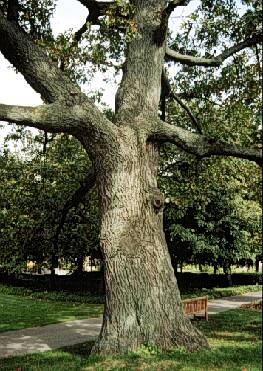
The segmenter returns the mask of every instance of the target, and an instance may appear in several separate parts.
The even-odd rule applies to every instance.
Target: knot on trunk
[[[159,212],[163,207],[165,199],[163,194],[162,193],[158,188],[153,188],[150,193],[151,195],[151,202],[156,212]]]

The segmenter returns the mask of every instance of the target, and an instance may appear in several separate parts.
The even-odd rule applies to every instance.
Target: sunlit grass
[[[0,332],[11,330],[15,330],[29,327],[38,326],[54,323],[68,321],[93,317],[97,317],[102,314],[103,308],[103,304],[90,304],[94,298],[95,303],[103,301],[103,298],[96,297],[92,298],[91,294],[83,293],[78,293],[72,294],[65,292],[58,292],[36,291],[19,287],[13,287],[0,284]],[[237,286],[239,287],[206,289],[196,290],[192,292],[182,294],[182,299],[198,296],[208,295],[209,298],[214,298],[224,296],[244,293],[250,291],[259,291],[262,286]]]
[[[49,301],[19,296],[2,294],[0,292],[0,332],[11,330],[15,330],[29,327],[38,326],[59,322],[69,321],[78,319],[82,319],[92,317],[97,317],[102,314],[103,306],[99,304],[90,304],[68,303]]]
[[[205,333],[211,346],[211,350],[194,353],[188,353],[181,349],[175,349],[165,353],[156,351],[144,347],[134,353],[121,356],[108,357],[92,356],[88,356],[92,346],[92,342],[48,352],[7,359],[0,361],[0,371],[9,371],[21,368],[22,371],[44,371],[48,370],[57,371],[71,370],[80,371],[91,371],[128,370],[139,371],[143,370],[154,371],[185,371],[240,371],[244,370],[249,371],[257,371],[261,370],[261,311],[245,309],[238,309],[211,316],[209,322],[203,321],[195,321],[196,325]]]
[[[181,295],[183,300],[184,299],[206,295],[207,295],[209,299],[215,299],[227,296],[231,296],[240,295],[244,294],[248,292],[257,292],[262,290],[262,286],[260,285],[247,285],[243,286],[237,286],[222,288],[216,288],[218,287],[208,289],[204,288],[200,289],[195,289],[191,291],[187,292],[183,292]]]

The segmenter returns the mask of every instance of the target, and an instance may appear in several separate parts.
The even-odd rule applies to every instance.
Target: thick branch
[[[110,6],[114,4],[114,1],[106,1],[86,0],[79,0],[79,2],[83,5],[88,8],[89,12],[89,14],[86,21],[94,25],[99,25],[100,23],[98,18],[101,16],[105,15]]]
[[[79,139],[83,139],[83,132],[88,134],[87,139],[86,148],[90,148],[93,142],[98,143],[102,139],[101,145],[111,140],[113,134],[115,136],[115,128],[113,124],[105,118],[101,112],[88,100],[85,104],[72,106],[68,107],[67,105],[60,102],[34,107],[17,106],[0,104],[0,120],[24,126],[34,127],[44,131],[56,133],[61,132],[72,134]]]
[[[35,107],[17,106],[10,105],[0,104],[0,119],[7,122],[14,123],[24,126],[28,126],[51,132],[74,132],[76,129],[75,120],[74,114],[70,111],[57,104],[43,105]]]
[[[27,81],[35,90],[41,94],[44,100],[53,104],[34,108],[32,107],[22,107],[1,105],[0,113],[0,119],[10,122],[33,127],[51,132],[68,132],[80,138],[84,129],[89,135],[89,145],[93,139],[98,141],[103,137],[103,142],[111,140],[107,139],[114,131],[113,124],[104,117],[94,104],[80,89],[76,84],[72,83],[68,77],[51,61],[41,48],[34,44],[27,34],[11,23],[6,20],[0,10],[0,49],[4,55],[23,75]]]
[[[87,25],[88,19],[90,17],[87,17],[86,21],[79,30],[75,32],[73,39],[73,44],[76,45],[79,43],[83,35],[87,30],[88,28],[88,23]]]
[[[59,236],[62,230],[66,220],[68,214],[70,210],[74,207],[76,208],[83,200],[87,194],[93,187],[95,184],[96,180],[96,176],[93,168],[91,167],[88,171],[86,176],[84,180],[82,182],[80,186],[71,197],[65,204],[61,212],[61,216],[60,221],[57,227],[54,238],[54,242],[55,252],[57,249]]]
[[[9,0],[8,2],[7,15],[7,19],[11,22],[18,24],[18,18],[19,14],[18,13],[19,9],[19,5],[17,0]]]
[[[43,99],[51,104],[56,100],[66,100],[69,102],[79,103],[86,100],[87,98],[80,90],[78,86],[71,82],[69,78],[51,61],[41,48],[33,43],[28,35],[19,28],[10,22],[6,20],[2,12],[0,10],[0,50],[13,66],[24,76],[26,80],[36,92],[40,93]]]
[[[182,54],[175,51],[169,48],[166,49],[166,54],[167,58],[177,62],[191,66],[217,67],[219,67],[223,62],[225,60],[236,53],[248,47],[250,47],[262,42],[262,34],[257,34],[227,49],[217,56],[212,58],[197,57],[189,55]]]
[[[248,149],[232,144],[222,143],[213,138],[206,137],[206,136],[190,132],[182,128],[170,125],[161,121],[157,123],[157,124],[150,138],[152,140],[165,143],[166,142],[174,143],[175,144],[186,151],[195,155],[199,158],[210,157],[214,155],[225,156],[232,156],[249,160],[254,161],[262,167],[262,150],[258,149]]]
[[[83,34],[87,31],[89,23],[94,25],[98,25],[100,24],[99,17],[105,15],[106,12],[109,7],[109,6],[113,4],[113,2],[104,2],[106,1],[101,2],[97,2],[93,0],[80,0],[81,3],[88,8],[89,13],[87,18],[85,22],[79,30],[75,33],[73,43],[74,43],[78,44],[81,39]]]

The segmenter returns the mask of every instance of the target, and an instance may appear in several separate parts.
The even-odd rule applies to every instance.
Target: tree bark
[[[98,172],[98,182],[101,204],[101,246],[104,259],[104,266],[105,288],[106,297],[103,324],[99,338],[94,347],[93,352],[103,354],[121,353],[134,350],[144,344],[155,346],[161,349],[167,349],[173,346],[184,346],[191,351],[209,346],[204,337],[184,316],[179,292],[163,231],[162,219],[163,197],[157,186],[157,170],[158,152],[153,144],[147,143],[146,138],[138,138],[135,132],[127,128],[120,128],[119,142],[114,147],[118,150],[114,157],[116,161],[113,167],[105,171],[103,164]]]

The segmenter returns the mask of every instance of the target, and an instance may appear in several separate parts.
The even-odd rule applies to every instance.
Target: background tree
[[[11,134],[5,144],[6,148],[3,152],[1,158],[3,166],[0,171],[2,181],[1,186],[1,231],[0,240],[3,247],[1,251],[1,270],[20,272],[21,267],[25,268],[27,260],[34,260],[39,267],[44,266],[51,269],[57,268],[58,260],[62,259],[74,269],[80,270],[86,255],[98,256],[98,209],[96,191],[87,197],[85,189],[85,172],[89,165],[89,160],[77,141],[67,135],[60,134],[52,138],[42,134],[33,136],[30,132],[23,132],[19,134]],[[20,147],[22,138],[23,145],[18,153],[12,155],[8,146],[12,139],[16,146]]]
[[[229,266],[236,263],[242,258],[255,260],[260,251],[261,231],[261,207],[257,201],[247,197],[251,192],[243,174],[229,172],[233,165],[227,161],[213,163],[209,160],[197,165],[189,160],[174,165],[175,171],[171,180],[171,176],[162,183],[169,201],[165,208],[165,228],[171,255],[175,258],[173,264],[177,269],[177,264],[181,265],[184,263],[214,266],[215,272],[220,267],[224,268],[225,273],[229,273]],[[192,189],[191,196],[188,189]],[[221,170],[221,172],[214,171],[216,169]],[[175,178],[176,182],[171,181]]]
[[[70,75],[56,64],[39,44],[27,35],[28,30],[24,28],[18,12],[14,23],[13,18],[8,21],[5,6],[0,13],[0,51],[24,76],[27,81],[42,97],[46,104],[36,107],[25,107],[0,105],[0,119],[52,132],[64,132],[75,136],[85,148],[93,164],[99,194],[101,224],[100,241],[105,269],[106,302],[102,330],[93,351],[106,354],[132,350],[146,343],[165,349],[173,345],[185,346],[189,351],[207,347],[207,341],[184,317],[178,289],[171,264],[162,228],[163,197],[157,185],[157,171],[159,159],[159,146],[166,142],[173,143],[180,148],[201,158],[217,155],[235,156],[261,163],[261,151],[257,148],[244,148],[234,142],[229,143],[161,121],[158,115],[164,57],[168,57],[177,62],[218,66],[224,60],[239,51],[257,44],[260,40],[258,32],[222,52],[218,57],[204,58],[183,55],[177,50],[167,47],[167,25],[170,14],[179,5],[185,5],[184,1],[160,1],[146,0],[109,2],[80,1],[90,9],[90,15],[96,13],[90,22],[103,25],[102,30],[108,29],[110,45],[122,45],[125,61],[122,67],[122,79],[116,97],[116,108],[113,122],[108,119],[80,89]],[[24,7],[21,14],[28,12]],[[99,17],[105,14],[103,22]]]
[[[170,206],[166,208],[166,232],[168,240],[174,239],[170,249],[172,256],[176,256],[180,263],[193,261],[214,264],[215,270],[219,264],[226,266],[227,260],[237,261],[243,254],[244,258],[255,258],[256,253],[259,253],[261,205],[261,173],[256,166],[237,159],[208,159],[201,161],[185,155],[182,151],[166,145],[163,150],[160,184],[168,197],[172,200]],[[200,66],[194,66],[190,59],[181,62],[185,63],[177,67],[176,82],[166,76],[166,85],[167,95],[165,115],[168,122],[177,122],[182,128],[189,128],[189,118],[194,129],[229,143],[233,141],[239,143],[256,144],[260,142],[261,130],[261,58],[258,44],[252,48],[243,50],[222,62],[218,58],[216,74],[213,68],[209,68],[208,60],[199,61]],[[219,2],[202,2],[197,9],[184,23],[182,32],[172,42],[180,51],[195,55],[197,48],[205,51],[208,57],[211,50],[218,54],[227,43],[237,43],[259,30],[259,20],[261,9],[258,2],[250,2],[240,8],[241,3]],[[206,63],[208,68],[199,67]]]

